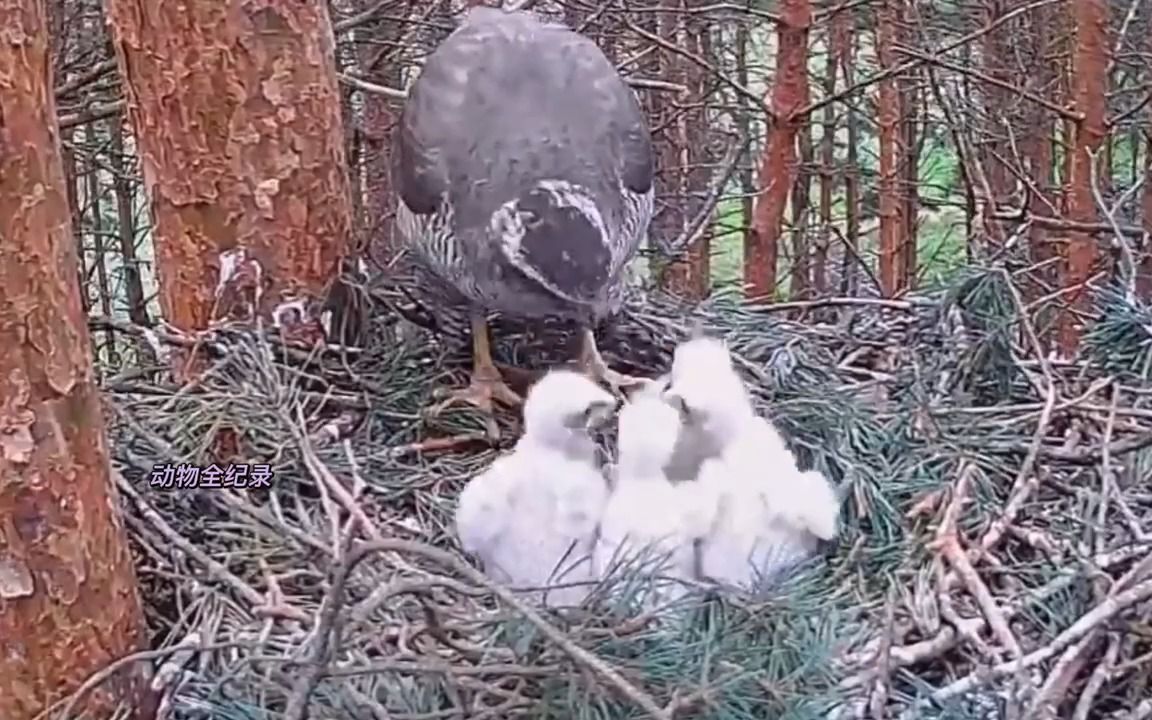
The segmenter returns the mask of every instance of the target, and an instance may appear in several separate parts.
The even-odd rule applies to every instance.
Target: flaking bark
[[[0,17],[6,18],[0,50],[0,343],[0,551],[0,719],[27,720],[77,689],[88,677],[123,656],[142,648],[144,625],[127,538],[118,519],[99,402],[92,376],[89,338],[76,280],[78,264],[65,186],[50,78],[44,0],[0,0]],[[79,705],[98,718],[110,718],[117,702],[136,709],[140,718],[147,712],[143,664],[103,685]]]
[[[332,32],[325,3],[319,1],[237,0],[191,4],[129,0],[108,0],[107,4],[153,221],[161,305],[166,321],[186,330],[204,329],[216,317],[264,314],[288,297],[319,297],[337,269],[348,243],[352,217]],[[256,308],[249,307],[250,293],[240,301],[225,297],[214,313],[222,252],[242,247],[259,263],[262,295]]]

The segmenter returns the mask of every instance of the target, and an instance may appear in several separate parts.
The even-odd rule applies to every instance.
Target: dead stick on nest
[[[1114,387],[1104,433],[1101,443],[1101,476],[1103,487],[1101,505],[1097,526],[1102,529],[1109,502],[1115,503],[1129,530],[1136,541],[1144,541],[1148,536],[1138,518],[1125,499],[1122,493],[1118,492],[1112,465],[1112,445],[1121,391],[1120,387]]]
[[[934,549],[941,551],[979,606],[987,621],[989,627],[1005,649],[1014,658],[1022,656],[1022,650],[997,602],[970,562],[968,556],[960,545],[957,525],[960,512],[967,499],[972,476],[976,471],[974,466],[966,462],[959,471],[959,477],[953,489],[953,496],[949,505],[946,509],[936,534],[936,539],[929,545]]]
[[[1013,483],[1009,498],[1002,513],[990,526],[978,542],[979,554],[987,552],[997,545],[1007,529],[1015,520],[1016,516],[1038,484],[1035,472],[1036,462],[1049,428],[1057,397],[1055,385],[1048,384],[1045,401],[1030,447]]]
[[[1122,644],[1121,637],[1118,633],[1109,633],[1107,646],[1103,658],[1087,681],[1078,699],[1073,713],[1072,720],[1089,720],[1095,699],[1106,682],[1111,679],[1111,675],[1118,659]]]
[[[306,465],[315,478],[332,493],[348,513],[359,525],[361,529],[370,540],[377,541],[383,539],[381,533],[346,487],[334,477],[330,470],[319,459],[313,450],[306,431],[307,426],[301,408],[297,405],[296,412],[298,426],[293,424],[292,429]]]
[[[184,537],[167,523],[120,474],[116,473],[117,487],[131,498],[146,521],[150,524],[169,542],[191,559],[207,568],[210,576],[219,579],[255,608],[264,608],[271,614],[298,621],[307,625],[310,620],[307,615],[298,609],[290,606],[269,607],[265,597],[219,562],[215,560]]]
[[[959,629],[945,625],[932,637],[904,645],[892,647],[889,653],[892,668],[901,668],[926,662],[938,657],[951,650],[963,639],[985,627],[987,622],[979,616],[963,620],[969,626]],[[1005,615],[1008,620],[1064,591],[1085,575],[1083,570],[1079,573],[1063,575],[1057,577],[1006,606]],[[846,669],[868,668],[845,678],[837,687],[844,691],[859,687],[871,677],[871,667],[883,642],[883,638],[870,642],[841,661],[841,666]],[[1132,560],[1142,552],[1148,553],[1142,562],[1148,562],[1152,571],[1152,555],[1147,547],[1126,547],[1090,559],[1084,566],[1107,569]]]
[[[1056,717],[1057,710],[1066,697],[1072,683],[1080,674],[1091,652],[1096,646],[1101,638],[1102,628],[1095,628],[1084,637],[1069,647],[1056,662],[1026,712],[1025,717],[1043,720]]]
[[[949,562],[977,603],[988,622],[988,626],[1009,654],[1013,657],[1020,657],[1023,653],[999,605],[959,544],[955,535],[944,538],[942,550]]]
[[[390,448],[387,454],[393,458],[399,458],[406,455],[454,450],[467,445],[487,442],[487,438],[484,432],[477,432],[473,433],[465,433],[448,437],[431,438]]]
[[[1029,319],[1022,300],[1010,276],[1005,274],[1006,283],[1018,313],[1022,328],[1036,357],[1040,363],[1040,368],[1045,380],[1045,401],[1028,451],[1017,473],[1007,502],[1002,513],[991,525],[979,541],[973,561],[996,546],[1038,484],[1038,480],[1035,475],[1036,463],[1047,435],[1058,396],[1053,372],[1035,329]]]
[[[1050,659],[1097,628],[1110,621],[1118,614],[1137,604],[1152,598],[1152,580],[1147,580],[1124,591],[1112,594],[1046,645],[1017,660],[1011,660],[986,669],[979,670],[932,693],[928,701],[921,701],[908,711],[904,717],[915,718],[926,702],[941,702],[964,695],[993,680],[1014,674],[1036,666]]]
[[[178,653],[191,652],[200,654],[239,648],[251,648],[251,642],[224,642],[200,645],[190,644],[175,644],[165,648],[135,652],[117,659],[91,675],[70,695],[60,700],[41,711],[33,720],[44,720],[55,715],[62,720],[71,720],[75,715],[75,709],[82,699],[96,688],[108,681],[121,670],[132,664],[170,658]]]
[[[332,642],[318,635],[306,667],[293,689],[293,695],[284,714],[286,720],[305,720],[307,700],[324,674],[332,652],[339,647],[339,623],[336,618],[348,576],[357,565],[370,555],[382,552],[396,552],[420,555],[448,568],[475,584],[484,587],[520,614],[575,661],[600,676],[627,698],[657,720],[673,720],[672,714],[659,706],[652,697],[631,683],[607,663],[574,642],[511,592],[452,554],[424,543],[394,539],[387,539],[358,545],[351,550],[336,571],[331,591],[326,596],[321,609],[322,621],[326,621],[333,635]]]

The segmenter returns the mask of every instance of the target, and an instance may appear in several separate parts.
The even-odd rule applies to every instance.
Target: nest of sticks
[[[1152,718],[1152,382],[1152,311],[1113,291],[1102,291],[1081,363],[1060,362],[1040,351],[1036,328],[1044,314],[1026,310],[1016,278],[999,269],[971,272],[954,285],[902,302],[867,300],[752,308],[724,295],[694,307],[651,294],[630,304],[603,348],[607,360],[654,375],[666,370],[671,351],[696,322],[729,341],[762,406],[794,446],[803,467],[817,467],[839,484],[845,497],[839,549],[757,597],[692,597],[691,621],[677,632],[602,600],[574,612],[538,612],[491,583],[460,553],[450,527],[456,494],[499,452],[480,443],[439,440],[470,433],[479,439],[482,424],[466,409],[430,421],[420,414],[436,384],[464,381],[468,358],[421,333],[398,332],[394,315],[378,313],[367,349],[295,350],[270,333],[221,328],[196,338],[116,327],[163,344],[202,343],[214,363],[193,385],[178,387],[133,368],[105,378],[107,413],[125,520],[133,540],[154,646],[169,650],[157,661],[165,718],[203,719],[664,718],[1132,718]],[[149,475],[157,465],[212,463],[224,436],[241,462],[270,465],[270,489],[155,488]],[[497,331],[506,358],[548,364],[521,334]]]

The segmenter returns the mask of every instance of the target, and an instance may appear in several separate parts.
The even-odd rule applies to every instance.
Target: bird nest
[[[467,408],[431,421],[420,414],[436,384],[463,380],[468,360],[418,333],[397,333],[392,316],[379,317],[368,351],[294,350],[265,334],[220,329],[200,339],[215,362],[193,385],[181,387],[119,377],[105,382],[110,433],[126,523],[133,541],[154,646],[171,650],[158,660],[164,717],[250,720],[258,718],[646,718],[1015,717],[1134,718],[1152,715],[1152,535],[1150,355],[1152,312],[1114,294],[1101,294],[1102,320],[1088,331],[1084,362],[1060,362],[1039,351],[1034,326],[1008,273],[973,272],[956,285],[908,302],[865,301],[751,308],[723,295],[695,308],[655,295],[630,303],[603,349],[607,360],[654,374],[665,371],[672,348],[697,323],[729,340],[765,414],[775,419],[806,467],[816,466],[839,484],[845,497],[839,549],[759,596],[692,597],[688,623],[673,633],[657,619],[597,600],[580,610],[552,612],[529,608],[474,569],[456,545],[450,522],[457,493],[498,451],[446,437],[481,437],[481,424]],[[224,448],[273,472],[269,488],[160,487],[150,480],[158,465],[209,465]],[[533,356],[512,332],[502,351],[523,363]]]

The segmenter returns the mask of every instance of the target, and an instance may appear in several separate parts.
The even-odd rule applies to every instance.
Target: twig
[[[1043,647],[1017,660],[1008,661],[962,678],[932,693],[929,700],[937,703],[966,694],[992,681],[1033,667],[1053,657],[1100,626],[1108,622],[1118,614],[1136,604],[1152,598],[1152,580],[1148,580],[1126,591],[1110,596]],[[921,701],[909,712],[914,712],[924,705]],[[906,717],[914,718],[914,714]]]
[[[1104,656],[1091,675],[1079,697],[1073,713],[1072,720],[1089,720],[1095,699],[1104,685],[1108,681],[1119,656],[1121,645],[1121,636],[1117,633],[1109,633]]]
[[[630,700],[658,720],[673,720],[670,714],[663,709],[647,694],[628,681],[607,663],[576,644],[544,619],[537,611],[523,603],[509,590],[490,580],[483,574],[452,554],[424,543],[391,539],[356,545],[348,555],[347,561],[339,567],[332,588],[325,600],[325,608],[331,612],[342,602],[342,595],[347,576],[360,562],[370,555],[390,551],[421,555],[448,568],[477,585],[483,586],[519,613],[543,635],[559,647],[574,660],[603,678]],[[299,686],[314,685],[326,669],[317,662],[301,680]],[[286,714],[287,720],[303,720],[303,714]]]

